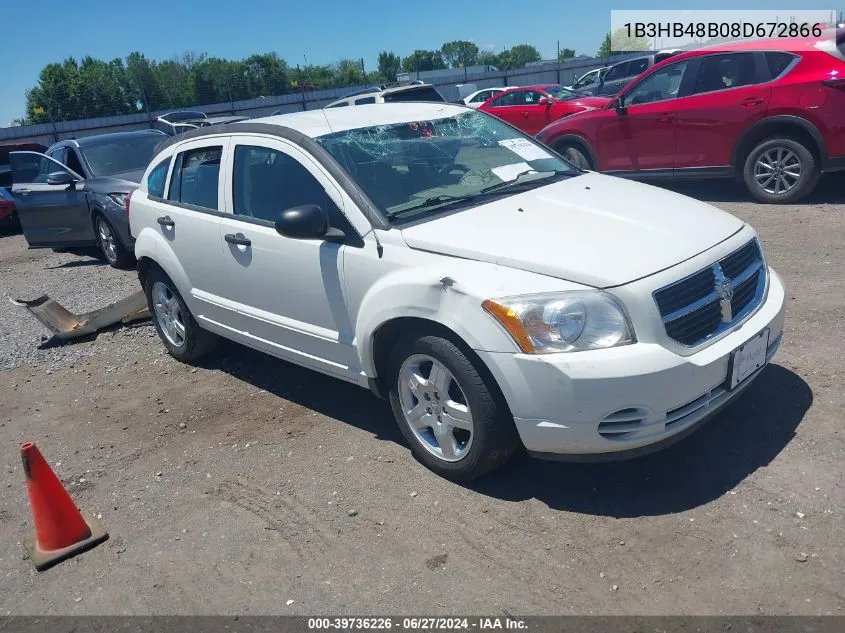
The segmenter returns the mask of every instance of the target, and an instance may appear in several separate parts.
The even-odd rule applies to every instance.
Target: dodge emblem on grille
[[[731,322],[733,317],[731,302],[734,292],[733,280],[725,276],[721,267],[718,263],[713,266],[713,270],[715,283],[715,290],[719,297],[719,301],[721,312],[721,320],[726,323]]]

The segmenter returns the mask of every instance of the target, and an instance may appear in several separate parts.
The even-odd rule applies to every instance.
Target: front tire
[[[579,145],[572,143],[563,143],[555,147],[556,151],[572,164],[583,170],[593,170],[594,168],[587,153]]]
[[[790,203],[798,201],[813,191],[820,177],[820,172],[814,156],[810,150],[801,143],[788,137],[766,139],[755,146],[746,159],[743,171],[743,178],[747,188],[754,198],[765,203]]]
[[[192,363],[208,353],[214,346],[215,340],[214,335],[200,328],[172,281],[159,268],[153,268],[146,279],[145,288],[149,309],[160,338],[171,355],[182,362]]]
[[[485,378],[465,352],[451,341],[437,335],[402,339],[392,350],[388,361],[389,399],[396,420],[415,457],[435,473],[451,480],[470,481],[501,465],[509,459],[519,446],[518,435],[503,398],[491,378]]]
[[[116,231],[109,221],[102,214],[97,214],[95,220],[95,229],[98,246],[107,263],[115,268],[125,268],[130,264],[133,258],[132,255],[121,242]]]

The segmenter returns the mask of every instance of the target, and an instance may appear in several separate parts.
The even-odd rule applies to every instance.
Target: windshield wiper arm
[[[490,185],[480,190],[478,194],[484,194],[511,187],[521,185],[532,183],[539,180],[544,180],[559,175],[568,174],[569,172],[560,170],[538,171],[531,170],[519,173],[514,179]],[[534,176],[529,179],[525,179],[524,176]]]
[[[559,175],[569,175],[568,171],[552,170],[539,172],[531,170],[519,173],[515,179],[491,185],[471,194],[455,195],[443,194],[426,198],[418,204],[388,213],[388,217],[396,217],[406,212],[429,208],[455,202],[468,201],[484,197],[510,187],[529,184],[540,180],[544,180]],[[522,177],[527,175],[535,176],[527,180]]]

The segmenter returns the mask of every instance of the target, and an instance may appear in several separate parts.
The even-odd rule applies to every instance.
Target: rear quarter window
[[[169,157],[155,166],[147,178],[147,191],[149,196],[160,198],[164,197],[165,184],[172,157]]]
[[[766,52],[765,55],[766,60],[770,77],[773,79],[780,77],[799,56],[785,52]]]

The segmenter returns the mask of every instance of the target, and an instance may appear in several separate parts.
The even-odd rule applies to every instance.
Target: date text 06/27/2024
[[[313,631],[328,630],[391,630],[426,631],[475,630],[482,631],[505,630],[526,630],[527,626],[525,621],[517,618],[505,617],[356,617],[316,617],[308,619],[307,628]]]

